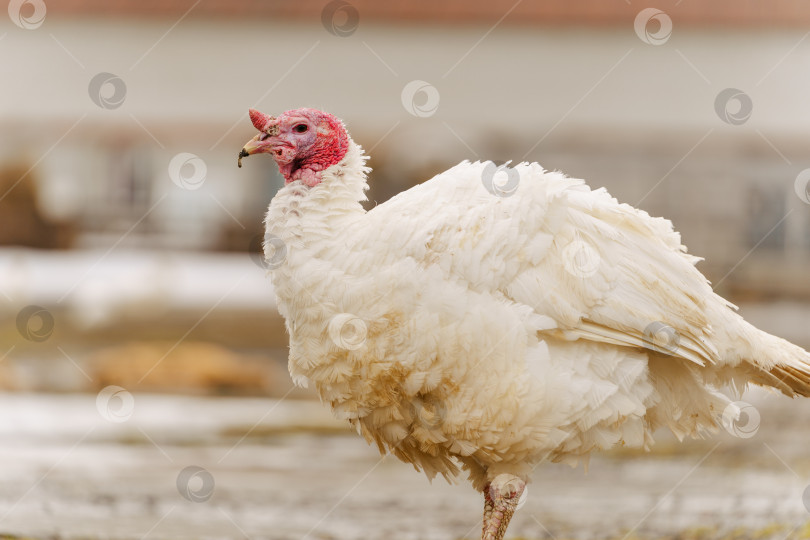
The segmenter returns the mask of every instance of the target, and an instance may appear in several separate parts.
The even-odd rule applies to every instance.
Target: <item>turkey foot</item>
[[[517,507],[525,487],[525,482],[516,476],[508,474],[500,474],[493,479],[491,483],[487,484],[484,490],[485,502],[482,532],[482,540],[503,540],[507,527]]]

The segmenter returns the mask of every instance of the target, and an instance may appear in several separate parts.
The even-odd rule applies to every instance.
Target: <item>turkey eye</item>
[[[298,133],[303,133],[307,131],[308,130],[308,126],[304,124],[298,124],[293,127],[294,131]]]

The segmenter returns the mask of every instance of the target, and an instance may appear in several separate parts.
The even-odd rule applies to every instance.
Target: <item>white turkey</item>
[[[482,538],[501,540],[533,469],[544,460],[577,464],[593,451],[617,446],[650,448],[654,429],[664,425],[680,438],[714,431],[731,401],[716,390],[727,385],[740,392],[749,382],[775,388],[790,396],[810,396],[810,355],[799,347],[757,329],[742,319],[731,304],[715,294],[668,221],[616,201],[607,192],[532,163],[497,167],[491,162],[464,162],[368,211],[361,206],[367,186],[366,156],[334,115],[306,107],[273,117],[251,109],[250,118],[260,133],[245,145],[238,158],[268,152],[287,182],[270,203],[266,218],[265,252],[280,311],[290,336],[289,372],[297,385],[312,385],[337,416],[350,422],[364,438],[432,477],[439,474],[450,480],[463,470],[485,499]]]

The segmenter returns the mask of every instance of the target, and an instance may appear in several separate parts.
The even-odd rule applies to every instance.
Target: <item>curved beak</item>
[[[242,164],[241,162],[243,157],[247,157],[253,154],[262,152],[267,145],[261,141],[261,137],[266,137],[264,133],[259,133],[244,145],[240,151],[238,157],[237,165],[241,168]]]
[[[275,138],[279,135],[279,130],[278,119],[254,109],[248,109],[249,116],[254,126],[260,133],[246,143],[240,151],[238,157],[238,165],[241,169],[241,161],[243,157],[247,157],[253,154],[265,152],[276,142]]]

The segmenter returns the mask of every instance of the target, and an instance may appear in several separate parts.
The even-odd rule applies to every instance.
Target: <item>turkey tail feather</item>
[[[776,386],[784,393],[791,397],[799,396],[810,397],[810,364],[797,362],[795,365],[778,365],[767,372],[789,388],[789,392],[785,392],[783,388]]]
[[[789,397],[801,396],[810,397],[810,353],[798,346],[785,340],[762,331],[758,331],[761,340],[756,351],[767,357],[764,361],[758,358],[748,362],[753,367],[758,368],[751,380],[755,383],[776,388]],[[754,328],[747,323],[748,328]]]

